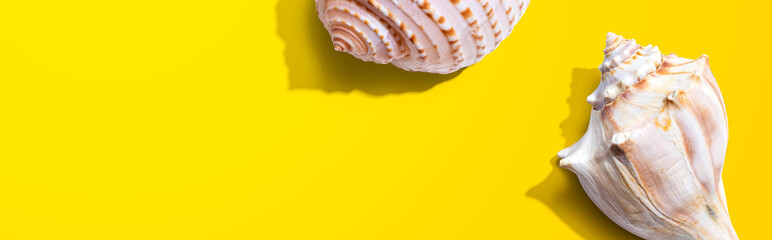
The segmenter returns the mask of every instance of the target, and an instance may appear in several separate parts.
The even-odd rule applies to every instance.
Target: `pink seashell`
[[[405,70],[438,73],[450,73],[480,61],[484,56],[491,52],[508,36],[527,8],[531,0],[316,0],[317,12],[325,27],[330,33],[335,50],[349,53],[362,60],[385,64],[390,63]]]

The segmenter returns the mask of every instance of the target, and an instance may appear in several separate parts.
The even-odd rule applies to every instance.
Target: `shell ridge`
[[[718,184],[714,189],[705,184],[715,184],[716,180],[720,180],[720,171],[719,178],[715,179],[715,172],[712,161],[714,160],[712,156],[702,156],[709,161],[705,163],[696,161],[694,156],[688,156],[689,150],[687,143],[692,143],[703,148],[703,153],[708,148],[710,144],[706,142],[694,141],[689,141],[683,140],[679,146],[687,150],[681,151],[685,154],[684,158],[691,169],[697,169],[691,171],[693,180],[699,189],[704,189],[704,191],[698,191],[708,210],[719,207],[725,215],[729,213],[722,201],[721,196],[717,195],[722,193],[718,189]],[[677,104],[672,105],[675,114],[682,114],[685,118],[698,119],[694,112],[689,110],[686,106],[690,105],[690,103]],[[677,128],[681,133],[682,139],[686,139],[686,132],[682,129],[689,129],[690,125],[681,123],[690,119],[686,119],[681,121],[676,121]],[[700,125],[693,130],[697,134],[705,135],[704,125]],[[685,92],[679,92],[680,96],[675,99],[678,101],[686,101]],[[717,213],[709,212],[709,214],[719,225]],[[698,177],[696,173],[706,170],[711,171]],[[698,168],[694,164],[709,164],[709,166]],[[719,199],[714,198],[710,196],[717,196]],[[705,195],[706,192],[710,195]],[[708,153],[703,155],[709,155]]]
[[[708,153],[707,161],[708,166],[701,169],[709,169],[712,171],[699,179],[708,178],[699,181],[704,188],[710,193],[717,196],[717,199],[709,198],[717,202],[713,206],[719,205],[725,214],[728,214],[728,209],[726,203],[721,176],[724,156],[724,152],[726,148],[726,142],[712,143],[714,142],[705,142],[705,148],[709,148]],[[704,106],[718,105],[719,99],[715,98],[708,99],[716,102],[709,104],[698,105],[685,96],[689,92],[695,92],[691,95],[702,94],[709,97],[713,93],[711,89],[703,89],[712,87],[710,85],[700,84],[694,84],[693,88],[681,93],[676,99],[683,104],[682,111],[694,118],[693,122],[698,121],[701,123],[696,126],[700,127],[698,133],[707,136],[715,134],[721,134],[718,139],[725,137],[727,133],[726,127],[717,129],[716,133],[710,131],[705,126],[719,125],[720,126],[727,126],[719,123],[708,124],[706,117],[700,117],[703,112],[708,111],[714,112],[717,110],[701,110]],[[716,148],[721,148],[716,152]],[[704,137],[703,139],[712,139]],[[702,171],[693,171],[696,173]],[[726,124],[725,120],[723,123]]]
[[[492,37],[493,31],[487,23],[488,19],[484,10],[477,0],[462,0],[454,4],[454,5],[458,11],[466,21],[470,30],[475,32],[471,35],[474,40],[476,48],[475,57],[474,61],[476,62],[486,54],[488,45],[486,39]]]
[[[665,59],[661,65],[657,70],[646,75],[645,77],[634,84],[624,89],[620,95],[615,99],[607,103],[603,106],[602,111],[609,111],[614,112],[613,109],[623,109],[631,107],[635,107],[638,109],[649,109],[649,111],[642,111],[645,113],[651,113],[659,111],[665,106],[665,102],[660,102],[655,105],[650,106],[637,104],[635,100],[639,95],[648,91],[653,86],[657,86],[672,83],[671,78],[678,76],[684,77],[688,75],[690,77],[695,73],[693,72],[685,71],[678,74],[662,74],[662,72],[670,72],[669,68],[688,66],[681,64],[672,64],[673,58],[669,59]],[[644,123],[650,121],[653,117],[649,118],[641,119],[635,123]],[[607,119],[609,120],[613,119],[612,115],[607,113]],[[680,87],[689,87],[681,83]],[[677,88],[665,91],[670,92]],[[663,97],[668,95],[660,93]],[[635,126],[637,124],[630,124],[631,126]],[[696,61],[692,61],[691,63],[696,63]]]
[[[702,235],[695,226],[688,224],[685,219],[681,219],[666,213],[663,209],[664,209],[658,201],[657,202],[649,191],[644,191],[646,194],[647,203],[649,203],[652,211],[658,216],[662,217],[663,220],[665,220],[674,226],[686,232],[692,236],[700,236]],[[645,181],[640,178],[639,171],[636,170],[635,174],[638,178],[638,180],[643,189],[650,189],[651,187],[647,185]],[[635,158],[628,158],[629,162],[633,167],[633,169],[638,169],[635,165],[636,162],[640,162],[640,160]],[[665,132],[666,136],[669,136],[668,141],[675,143],[675,136],[670,132]],[[677,160],[688,166],[691,166],[683,156]],[[643,134],[643,132],[637,131],[632,135],[638,135]],[[674,146],[678,147],[677,145]]]
[[[632,178],[631,180],[623,181],[627,187],[641,206],[647,209],[656,217],[658,217],[668,223],[673,227],[678,228],[685,232],[689,232],[685,228],[674,219],[666,215],[659,209],[655,205],[650,196],[646,193],[645,188],[638,175],[632,162],[628,161],[626,163],[619,161],[615,161],[619,173],[623,179],[627,179],[624,177]],[[647,238],[649,236],[640,236],[638,237]]]
[[[416,49],[417,55],[409,59],[415,61],[419,61],[419,66],[418,70],[426,69],[436,62],[446,62],[453,61],[444,53],[451,47],[443,37],[438,37],[441,33],[441,29],[436,24],[431,17],[427,15],[417,6],[410,0],[390,0],[396,5],[398,9],[404,12],[406,16],[402,18],[393,17],[394,21],[408,22],[406,20],[411,20],[411,26],[400,24],[401,29],[408,33],[408,39]],[[441,69],[448,68],[444,64],[437,67]],[[421,43],[422,39],[427,43]],[[428,24],[421,24],[422,21]]]
[[[419,6],[428,17],[438,26],[439,26],[447,42],[450,44],[451,48],[450,54],[453,58],[453,61],[451,69],[455,71],[458,67],[460,65],[465,62],[464,57],[464,53],[469,54],[469,50],[466,43],[466,39],[461,39],[456,29],[459,24],[460,12],[457,17],[453,12],[457,13],[457,11],[447,11],[448,8],[455,9],[449,1],[425,0],[412,0],[415,4]],[[442,9],[445,11],[438,11],[438,9]]]

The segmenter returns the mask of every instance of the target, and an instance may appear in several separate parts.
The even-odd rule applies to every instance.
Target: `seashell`
[[[609,32],[606,43],[605,60],[599,68],[602,73],[600,86],[586,99],[593,107],[587,132],[576,144],[559,152],[560,166],[576,173],[585,191],[596,205],[611,219],[625,229],[645,239],[738,239],[729,217],[721,174],[727,145],[728,127],[723,98],[708,64],[708,57],[704,55],[695,60],[678,57],[674,54],[663,56],[657,47],[643,46]]]
[[[325,27],[329,31],[335,50],[349,53],[362,60],[383,64],[390,63],[405,70],[438,73],[450,73],[480,61],[483,57],[492,51],[508,36],[527,8],[531,0],[316,0],[317,12]]]

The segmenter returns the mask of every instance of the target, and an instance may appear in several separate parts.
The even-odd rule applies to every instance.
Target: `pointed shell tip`
[[[558,152],[557,156],[562,159],[563,159],[569,156],[570,154],[570,148],[566,148]]]

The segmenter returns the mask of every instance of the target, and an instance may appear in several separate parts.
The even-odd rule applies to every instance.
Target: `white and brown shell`
[[[605,52],[605,60],[600,67],[602,74],[600,86],[587,99],[593,106],[590,123],[587,132],[580,141],[559,153],[560,165],[577,174],[585,191],[593,201],[606,215],[623,228],[645,239],[738,239],[729,217],[721,174],[727,145],[728,127],[723,98],[708,64],[708,57],[704,55],[695,60],[678,57],[673,54],[664,57],[656,47],[640,45],[609,32]]]
[[[450,73],[480,61],[483,57],[492,51],[508,36],[527,8],[531,0],[316,0],[317,14],[330,34],[335,50],[346,52],[364,61],[371,61],[382,64],[390,63],[405,70],[438,73]]]

